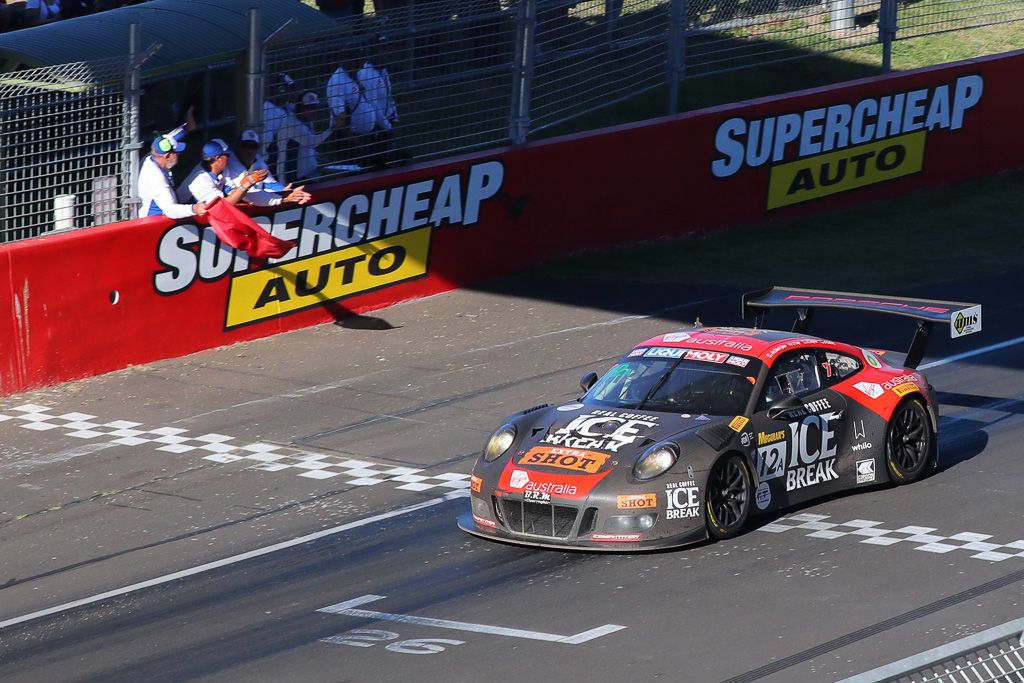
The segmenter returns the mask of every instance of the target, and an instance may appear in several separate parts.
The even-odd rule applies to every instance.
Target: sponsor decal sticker
[[[851,446],[851,450],[855,452],[865,450],[869,450],[873,448],[873,444],[870,442],[861,442]]]
[[[916,392],[918,389],[917,385],[913,383],[909,383],[896,386],[892,388],[892,392],[901,397],[905,396],[908,394]]]
[[[730,354],[722,352],[717,352],[702,350],[687,350],[685,356],[686,360],[695,360],[716,363],[724,363]]]
[[[741,434],[740,441],[742,446],[747,447],[751,445],[753,441],[753,434],[750,432],[744,432]]]
[[[610,542],[633,542],[641,540],[641,534],[637,533],[633,534],[615,534],[595,533],[591,535],[591,539],[595,541]]]
[[[524,501],[530,502],[549,503],[551,502],[551,497],[549,493],[537,491],[528,490],[524,492]]]
[[[876,399],[884,393],[884,389],[879,384],[867,382],[859,382],[853,385],[856,389],[873,399]]]
[[[482,478],[475,475],[471,475],[471,491],[474,493],[480,493],[482,486]]]
[[[742,416],[736,416],[729,422],[729,426],[733,431],[740,432],[742,431],[749,421],[749,418]]]
[[[860,460],[856,461],[856,483],[858,484],[867,483],[875,481],[875,462],[872,458],[868,460]]]
[[[693,480],[666,485],[666,520],[700,517],[700,509],[699,490]]]
[[[496,522],[476,515],[473,515],[474,522],[479,526],[492,529],[496,529]]]
[[[569,448],[547,447],[534,447],[516,462],[520,465],[545,466],[592,474],[597,473],[609,458],[607,454]],[[515,480],[516,472],[512,472]]]
[[[430,243],[435,230],[458,225],[466,228],[479,222],[482,206],[500,192],[504,181],[504,165],[493,160],[472,164],[468,169],[446,175],[349,195],[339,202],[327,201],[284,209],[253,219],[274,236],[296,242],[296,247],[279,259],[271,259],[266,267],[251,271],[248,255],[218,241],[212,228],[183,223],[169,228],[160,238],[156,254],[161,269],[153,274],[153,290],[162,295],[176,295],[197,283],[231,279],[225,306],[225,329],[273,318],[428,275]]]
[[[637,494],[621,495],[617,496],[617,509],[644,509],[657,507],[657,496],[653,493],[647,494]]]
[[[770,487],[767,482],[762,481],[758,486],[755,492],[755,502],[759,510],[765,510],[771,503],[772,496]]]
[[[864,98],[855,102],[844,102],[752,120],[736,116],[723,121],[717,129],[714,144],[719,156],[712,161],[710,170],[716,178],[728,178],[746,169],[771,165],[767,202],[768,210],[887,181],[921,171],[924,163],[925,145],[928,133],[936,128],[956,131],[963,127],[967,113],[981,101],[985,85],[981,75],[969,74],[935,86]]]
[[[635,357],[642,356],[649,349],[646,347],[634,349],[627,354],[627,357]]]
[[[732,355],[727,358],[725,362],[732,365],[739,367],[744,368],[749,364],[749,359],[741,356]]]
[[[530,481],[528,472],[522,470],[514,469],[511,474],[509,486],[513,489],[518,490],[523,489]]]
[[[687,333],[683,332],[677,332],[675,333],[670,333],[663,336],[663,341],[667,343],[671,343],[684,341],[690,339],[691,335]]]
[[[872,352],[867,350],[862,350],[866,361],[871,367],[878,369],[882,368],[882,364],[878,357]]]
[[[830,410],[832,410],[832,406],[827,398],[821,398],[810,402],[805,403],[804,406],[806,412],[814,414]]]
[[[720,347],[745,352],[753,351],[753,346],[746,342],[727,339],[721,339],[709,338],[702,336],[693,336],[688,342],[699,345]]]
[[[647,350],[644,357],[665,358],[680,358],[685,353],[685,349],[670,347],[652,347]]]
[[[624,446],[631,444],[643,435],[646,430],[656,426],[656,417],[642,414],[616,413],[609,411],[593,411],[575,417],[567,425],[547,434],[542,441],[543,443],[577,449],[605,450],[615,452]]]
[[[758,448],[756,457],[759,479],[763,481],[785,477],[787,492],[835,480],[839,477],[834,467],[837,450],[837,440],[833,426],[840,417],[839,413],[824,413],[819,415],[808,415],[800,420],[789,422],[788,429],[784,430],[785,438]],[[777,433],[765,436],[775,437]]]
[[[957,311],[951,318],[950,336],[955,338],[978,332],[982,330],[982,313],[981,306],[979,305]]]
[[[785,439],[787,431],[784,429],[769,433],[763,432],[758,432],[757,439],[758,445],[765,445],[777,442]]]

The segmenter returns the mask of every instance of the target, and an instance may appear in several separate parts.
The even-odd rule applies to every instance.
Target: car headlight
[[[502,456],[511,446],[516,436],[517,431],[514,425],[506,424],[497,430],[490,438],[484,450],[484,457],[487,462],[491,462]]]
[[[633,476],[639,480],[647,480],[659,476],[671,468],[676,462],[679,456],[678,447],[672,443],[659,443],[646,450],[638,459],[633,468]]]

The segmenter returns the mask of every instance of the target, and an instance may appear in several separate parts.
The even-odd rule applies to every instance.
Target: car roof
[[[812,346],[829,346],[838,347],[848,351],[855,348],[809,335],[777,330],[730,327],[701,327],[696,329],[671,332],[650,338],[634,347],[664,346],[691,349],[715,350],[757,358],[768,365],[783,351],[805,345]]]

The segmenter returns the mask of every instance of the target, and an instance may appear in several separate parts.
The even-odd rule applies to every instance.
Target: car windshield
[[[721,416],[743,414],[749,401],[760,364],[757,360],[739,357],[748,363],[743,367],[722,362],[709,362],[697,360],[679,360],[672,358],[636,357],[622,360],[597,381],[584,397],[584,403],[591,405],[665,412],[691,413]]]

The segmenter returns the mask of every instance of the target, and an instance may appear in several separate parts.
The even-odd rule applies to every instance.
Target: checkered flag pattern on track
[[[468,489],[470,475],[462,473],[423,474],[424,469],[386,465],[334,455],[302,451],[286,446],[262,442],[247,444],[237,443],[234,437],[221,434],[190,434],[188,430],[175,427],[148,428],[141,423],[123,420],[105,421],[94,415],[75,412],[56,414],[47,406],[25,404],[0,413],[0,422],[11,422],[22,428],[37,431],[61,430],[68,436],[80,439],[126,446],[151,445],[155,450],[177,454],[198,453],[204,459],[220,463],[240,462],[251,465],[253,469],[270,472],[284,471],[311,479],[339,479],[342,483],[354,486],[370,486],[388,483],[398,489],[415,491]]]
[[[950,536],[939,534],[937,528],[917,526],[908,526],[892,529],[882,527],[883,522],[858,519],[840,523],[828,521],[829,515],[801,513],[785,517],[760,527],[759,531],[771,533],[783,533],[793,531],[807,531],[806,536],[814,538],[835,539],[846,537],[856,537],[860,543],[887,546],[903,543],[913,545],[915,550],[941,554],[957,551],[971,551],[970,558],[994,561],[1001,561],[1013,558],[1024,558],[1024,540],[1018,540],[1007,543],[990,543],[991,535],[963,531]]]

